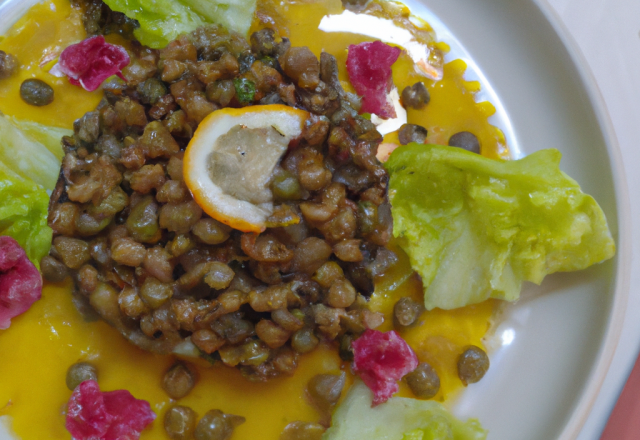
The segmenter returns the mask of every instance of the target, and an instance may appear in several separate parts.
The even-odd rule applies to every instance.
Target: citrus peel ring
[[[246,232],[263,232],[266,228],[266,220],[273,212],[273,198],[269,185],[274,170],[287,150],[289,143],[302,135],[305,122],[310,116],[308,112],[283,105],[276,104],[252,106],[241,108],[226,108],[212,112],[199,125],[185,152],[183,166],[185,182],[197,204],[211,217],[236,229]]]

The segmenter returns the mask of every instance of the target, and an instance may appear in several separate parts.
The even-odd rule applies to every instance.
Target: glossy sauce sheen
[[[70,437],[64,426],[65,405],[71,393],[64,384],[67,367],[78,361],[90,361],[98,367],[100,385],[103,390],[128,389],[136,398],[148,400],[158,417],[151,427],[142,433],[141,439],[166,439],[162,421],[166,409],[174,404],[160,387],[163,375],[174,359],[144,352],[127,343],[118,332],[102,322],[85,322],[71,302],[71,285],[70,281],[59,285],[46,285],[41,299],[25,314],[14,319],[9,330],[0,332],[0,415],[12,416],[14,430],[21,439],[66,439]],[[94,108],[102,97],[100,92],[89,93],[47,73],[48,64],[41,68],[43,53],[59,53],[64,47],[85,37],[78,12],[72,9],[67,0],[52,0],[36,6],[0,41],[0,49],[16,55],[23,66],[18,75],[0,83],[0,111],[8,115],[70,129],[73,121]],[[348,387],[353,379],[334,348],[322,346],[301,358],[295,376],[264,383],[247,382],[237,370],[220,366],[208,367],[204,361],[199,367],[199,381],[193,391],[178,403],[192,407],[200,416],[212,408],[246,417],[247,421],[235,430],[234,439],[258,438],[276,440],[285,425],[295,420],[318,421],[318,413],[307,403],[304,392],[307,381],[316,374],[348,372]],[[478,86],[463,80],[464,62],[456,61],[445,65],[443,81],[435,82],[419,77],[407,55],[403,54],[393,68],[394,81],[399,90],[423,79],[431,94],[431,103],[422,111],[408,110],[409,122],[421,124],[429,130],[428,142],[446,144],[449,136],[460,130],[472,131],[480,138],[483,155],[498,157],[506,151],[502,134],[486,120],[494,111],[490,103],[475,103],[473,93]],[[452,311],[436,310],[422,314],[419,325],[400,332],[415,350],[421,361],[429,361],[440,375],[442,387],[435,399],[443,401],[463,387],[456,374],[456,358],[467,344],[480,345],[490,323],[494,302],[488,302]],[[344,67],[347,45],[372,40],[347,33],[326,34],[317,28],[323,15],[341,13],[340,1],[323,0],[279,5],[261,4],[274,15],[281,34],[288,34],[294,46],[308,45],[317,56],[323,49],[337,56],[343,81],[347,79]],[[391,330],[393,305],[402,295],[421,300],[423,286],[409,268],[407,258],[400,253],[401,263],[379,281],[370,308],[385,313],[386,321],[381,330]],[[29,77],[42,78],[55,89],[55,101],[49,106],[37,108],[26,105],[19,97],[20,82]],[[407,387],[401,383],[400,395],[411,396]],[[392,141],[398,137],[392,133],[385,140]],[[265,25],[256,22],[255,29]]]

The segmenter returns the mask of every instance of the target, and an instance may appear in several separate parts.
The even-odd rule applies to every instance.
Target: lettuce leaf
[[[47,191],[53,189],[57,181],[62,153],[60,137],[71,131],[47,126],[28,121],[20,121],[0,114],[0,188],[0,235],[12,236],[25,250],[28,257],[38,268],[41,258],[48,254],[51,244],[52,232],[47,223],[49,198]]]
[[[112,9],[123,13],[129,17],[138,20],[140,27],[134,31],[135,37],[143,44],[156,49],[162,48],[181,34],[190,32],[201,26],[208,24],[221,24],[227,28],[246,35],[251,25],[256,4],[256,0],[105,0],[106,4]]]
[[[385,165],[390,175],[389,192],[394,222],[394,235],[409,256],[413,268],[421,275],[425,288],[425,305],[427,309],[439,308],[450,309],[480,302],[490,297],[513,301],[519,297],[522,282],[526,280],[539,284],[546,275],[554,272],[579,270],[612,257],[615,252],[615,246],[603,212],[594,199],[581,191],[578,184],[559,169],[561,153],[553,149],[539,151],[519,160],[509,161],[492,160],[457,148],[432,145],[412,144],[395,149]]]
[[[41,143],[30,138],[10,122],[7,118],[0,114],[0,161],[11,171],[26,180],[31,180],[45,189],[53,189],[57,181],[60,167],[60,160]]]
[[[48,126],[32,121],[16,119],[10,116],[5,116],[10,123],[19,129],[30,139],[43,145],[60,161],[63,159],[64,153],[62,149],[61,140],[63,136],[73,136],[73,130],[56,127]]]
[[[322,440],[343,440],[364,439],[387,440],[481,440],[486,439],[487,433],[476,419],[465,422],[461,422],[448,412],[444,406],[438,402],[397,397],[393,397],[384,403],[372,408],[373,394],[364,383],[358,380],[353,384],[344,400],[333,414],[331,426],[323,435]]]
[[[24,249],[29,259],[39,268],[39,261],[49,252],[52,238],[52,231],[47,224],[49,196],[43,188],[32,181],[21,177],[12,171],[4,163],[0,162],[0,217],[0,235],[7,235],[13,237]]]

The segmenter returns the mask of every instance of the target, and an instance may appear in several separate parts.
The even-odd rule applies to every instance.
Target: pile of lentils
[[[209,26],[180,37],[161,50],[149,49],[132,40],[131,64],[123,70],[127,81],[113,79],[104,84],[105,97],[97,108],[74,123],[74,136],[62,138],[65,155],[49,209],[49,224],[55,233],[51,253],[40,262],[44,278],[56,283],[71,275],[75,283],[74,302],[87,317],[97,314],[136,346],[156,353],[194,355],[240,369],[248,380],[263,381],[295,371],[299,355],[312,351],[322,341],[338,346],[343,360],[352,360],[351,341],[368,328],[378,328],[384,317],[367,309],[375,278],[397,263],[397,256],[386,247],[392,232],[392,217],[387,195],[388,175],[375,156],[382,138],[370,121],[358,115],[360,97],[342,90],[335,57],[324,52],[319,59],[306,47],[295,47],[268,28],[251,34],[250,41],[219,26]],[[206,215],[192,198],[183,181],[183,153],[200,121],[219,108],[278,103],[304,109],[311,113],[297,146],[286,153],[271,182],[275,209],[263,234],[242,233]],[[136,23],[111,14],[101,1],[84,2],[85,25],[90,34],[116,32],[129,37]],[[436,373],[427,364],[414,374],[415,392],[423,397],[435,394],[440,383]],[[405,297],[395,306],[395,326],[406,327],[416,323],[423,306]],[[403,105],[421,109],[429,101],[428,91],[421,82],[402,91]],[[424,142],[426,129],[407,123],[401,130],[401,143]]]

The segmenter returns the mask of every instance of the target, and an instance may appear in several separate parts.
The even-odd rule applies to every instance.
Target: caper
[[[450,137],[448,144],[450,146],[461,148],[474,153],[480,154],[480,144],[478,138],[473,134],[464,130],[463,132],[459,132]]]
[[[459,377],[465,386],[471,383],[476,383],[485,375],[489,368],[490,362],[486,352],[477,346],[470,346],[459,356],[457,364]]]
[[[335,406],[339,399],[345,384],[345,373],[338,374],[319,374],[315,376],[308,382],[307,391],[312,402],[321,412],[328,412]]]
[[[41,80],[37,79],[27,79],[21,84],[20,91],[20,95],[24,102],[30,105],[37,106],[45,106],[54,101],[54,90],[48,84]]]
[[[422,305],[408,297],[401,297],[396,303],[394,307],[394,313],[395,323],[401,326],[409,326],[415,323],[422,311]]]
[[[15,56],[9,53],[0,50],[0,80],[8,78],[14,74],[15,74],[19,67],[19,63]]]
[[[421,82],[417,82],[412,86],[408,86],[404,88],[401,95],[402,103],[406,109],[408,107],[418,109],[424,108],[423,107],[430,102],[430,95],[424,84]]]
[[[190,366],[183,362],[176,362],[165,374],[163,381],[162,386],[166,393],[173,399],[179,399],[186,396],[191,391],[195,385],[197,378],[195,370]]]
[[[411,124],[403,124],[400,128],[398,132],[398,138],[401,145],[406,145],[413,142],[421,144],[425,143],[428,132],[425,128],[419,125]]]
[[[172,440],[191,440],[195,430],[197,414],[191,408],[184,406],[174,406],[165,413],[164,420],[164,427],[167,434]]]
[[[70,366],[67,371],[66,378],[66,384],[69,390],[74,390],[81,383],[88,380],[92,380],[97,381],[97,369],[92,364],[84,362],[79,362]]]
[[[436,395],[440,388],[440,380],[437,372],[433,369],[429,363],[420,363],[415,370],[405,376],[406,381],[413,394],[417,397],[425,399],[430,399]]]
[[[245,422],[245,418],[241,416],[225,414],[221,411],[216,409],[208,412],[199,421],[195,430],[194,436],[196,440],[227,440],[232,436],[234,428]]]

